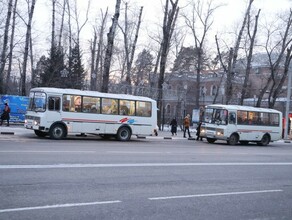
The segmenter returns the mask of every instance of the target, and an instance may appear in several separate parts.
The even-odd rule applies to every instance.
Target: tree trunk
[[[161,50],[160,69],[158,83],[158,97],[157,99],[158,109],[160,109],[160,114],[158,114],[158,125],[161,126],[162,120],[162,114],[164,106],[163,105],[163,90],[164,78],[166,66],[167,57],[170,45],[171,36],[177,16],[179,10],[178,5],[178,0],[174,2],[170,0],[171,6],[170,11],[169,8],[169,0],[166,0],[165,11],[164,13],[163,30],[162,48]]]
[[[95,30],[94,32],[94,36],[93,40],[91,44],[91,75],[90,86],[90,90],[95,91],[96,89],[96,78],[97,76],[95,68],[95,60],[96,50],[97,34]]]
[[[7,15],[6,20],[4,31],[3,41],[1,57],[0,64],[0,93],[1,95],[4,91],[4,84],[3,86],[4,78],[4,71],[7,57],[6,52],[7,51],[8,39],[9,28],[11,17],[12,12],[13,0],[9,0],[8,7]]]
[[[248,17],[250,13],[251,9],[251,6],[254,0],[249,0],[249,4],[247,10],[246,9],[244,20],[242,24],[241,28],[237,37],[236,43],[232,53],[230,53],[230,55],[232,54],[232,57],[230,57],[230,65],[231,65],[228,69],[227,75],[226,94],[226,104],[229,104],[232,98],[233,92],[233,86],[232,81],[233,83],[235,73],[235,69],[237,62],[237,58],[240,45],[242,37],[243,37],[243,32],[246,26]]]
[[[249,15],[248,27],[248,31],[250,40],[249,51],[247,58],[247,64],[244,81],[242,88],[241,96],[239,105],[243,105],[244,99],[246,95],[247,91],[247,85],[249,81],[249,77],[251,70],[252,66],[251,68],[253,53],[253,52],[255,41],[257,30],[258,24],[258,20],[261,9],[260,11],[259,9],[258,13],[255,18],[255,24],[252,36],[251,37],[250,30],[250,17]]]
[[[16,14],[17,4],[18,0],[15,0],[13,8],[13,14],[11,30],[10,44],[9,59],[8,64],[8,68],[6,80],[6,87],[4,88],[4,92],[6,95],[8,91],[8,87],[10,79],[11,72],[12,66],[13,51],[14,47],[15,26],[16,18]]]
[[[99,40],[98,44],[96,60],[95,65],[96,76],[97,76],[95,80],[96,80],[96,84],[98,87],[98,91],[101,91],[102,76],[103,70],[103,40],[105,28],[107,18],[108,14],[108,7],[104,15],[103,14],[101,11],[102,17],[102,23],[100,27],[99,36]]]
[[[107,35],[108,40],[107,44],[107,48],[106,50],[104,67],[103,78],[102,88],[101,91],[106,93],[108,92],[109,76],[110,71],[111,61],[113,50],[115,34],[117,25],[118,25],[118,21],[119,17],[121,0],[116,0],[115,13],[112,19],[112,26],[111,26],[108,34]]]
[[[62,41],[63,30],[64,24],[65,13],[66,7],[66,0],[64,0],[63,3],[62,15],[61,20],[60,31],[59,36],[58,45],[60,48],[62,44],[61,40]]]
[[[27,26],[26,39],[25,44],[25,48],[23,61],[23,65],[22,84],[22,88],[21,92],[22,96],[26,96],[26,72],[28,56],[29,51],[29,47],[31,35],[31,29],[32,19],[33,17],[36,0],[32,0],[31,5],[31,7],[29,13],[29,18]]]

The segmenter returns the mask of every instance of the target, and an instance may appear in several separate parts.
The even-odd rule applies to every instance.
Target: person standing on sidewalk
[[[184,136],[182,137],[186,138],[186,133],[187,131],[190,139],[191,137],[189,128],[190,126],[190,116],[191,115],[187,114],[183,121],[184,129]]]
[[[2,125],[4,120],[7,120],[7,126],[9,126],[10,114],[10,106],[9,108],[8,103],[5,103],[5,108],[4,106],[3,112],[1,116],[1,119],[0,126]]]
[[[196,140],[198,140],[202,141],[202,137],[200,135],[200,131],[202,122],[200,121],[198,125],[196,134],[197,136]]]
[[[171,122],[170,121],[171,129],[172,136],[177,135],[177,122],[176,118],[173,118]]]

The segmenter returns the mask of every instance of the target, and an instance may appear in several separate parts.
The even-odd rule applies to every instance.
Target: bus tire
[[[217,140],[216,139],[212,138],[206,138],[208,143],[213,143]]]
[[[38,130],[34,130],[34,133],[39,137],[45,137],[47,134],[48,133]]]
[[[263,135],[263,136],[260,142],[257,142],[257,145],[262,146],[267,146],[270,142],[270,136],[267,134]]]
[[[66,135],[66,130],[64,126],[65,125],[60,124],[56,124],[52,126],[49,133],[50,134],[50,138],[52,139],[59,140],[63,139]]]
[[[229,138],[228,142],[226,142],[230,145],[236,145],[238,143],[239,139],[238,135],[236,134],[232,134]]]
[[[131,132],[129,128],[124,126],[122,127],[120,127],[118,131],[116,136],[117,140],[122,141],[126,141],[130,140],[131,136]]]

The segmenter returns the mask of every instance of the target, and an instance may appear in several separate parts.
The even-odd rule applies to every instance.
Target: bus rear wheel
[[[270,139],[269,135],[265,134],[262,138],[260,142],[257,142],[257,145],[262,146],[267,146],[269,144],[270,140]]]
[[[50,138],[53,139],[58,140],[63,139],[66,135],[66,130],[64,126],[60,124],[55,124],[57,125],[53,125],[51,128],[49,134],[50,132]]]
[[[117,140],[122,141],[126,141],[130,140],[131,136],[131,132],[129,128],[126,127],[123,127],[119,128],[119,129],[116,136]]]

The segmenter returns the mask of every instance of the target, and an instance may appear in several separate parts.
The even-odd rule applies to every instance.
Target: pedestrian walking
[[[187,114],[183,121],[184,129],[184,136],[182,137],[186,138],[186,132],[188,132],[188,135],[190,139],[191,137],[190,132],[189,127],[190,129],[190,116],[191,115]]]
[[[171,129],[172,136],[177,135],[177,122],[176,118],[173,118],[171,122],[170,121]]]
[[[5,108],[4,106],[3,113],[1,115],[1,119],[0,126],[2,125],[4,120],[7,120],[7,126],[9,126],[10,114],[10,108],[8,104],[9,103],[5,103]]]

